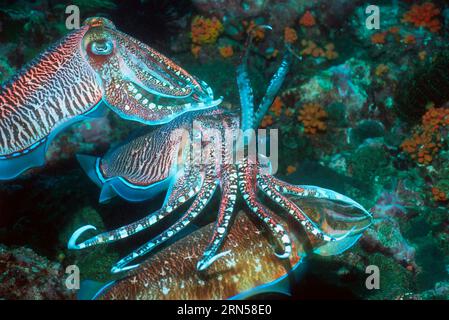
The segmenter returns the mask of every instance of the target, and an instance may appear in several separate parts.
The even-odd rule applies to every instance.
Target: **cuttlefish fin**
[[[97,186],[102,187],[104,183],[104,182],[98,169],[98,164],[100,160],[100,158],[93,156],[79,154],[79,155],[76,156],[78,161],[85,172],[88,176]]]
[[[302,268],[299,267],[302,265],[302,258],[288,273],[277,279],[273,281],[256,287],[241,293],[229,298],[231,300],[242,300],[250,298],[258,295],[265,294],[278,294],[286,296],[291,296],[291,288],[292,278],[296,279],[300,275]]]
[[[18,176],[29,169],[42,166],[45,164],[45,156],[47,148],[48,140],[44,140],[22,152],[22,154],[15,156],[11,158],[4,158],[0,157],[0,180],[7,180],[12,179]]]
[[[110,183],[106,182],[108,183],[103,184],[100,195],[99,199],[99,203],[106,203],[113,198],[117,196],[117,194],[113,187]]]
[[[78,300],[94,300],[107,288],[115,283],[115,281],[112,281],[105,284],[100,282],[89,280],[85,280],[81,282],[80,289],[77,293],[77,296],[76,296]]]
[[[102,118],[106,116],[109,111],[109,108],[108,108],[106,103],[102,101],[100,101],[97,105],[96,107],[95,107],[90,111],[86,113],[81,116],[83,118],[80,120],[85,120]]]
[[[313,250],[314,253],[320,255],[324,256],[328,256],[337,255],[342,253],[354,245],[359,239],[362,235],[363,234],[358,234],[354,235],[350,235],[341,240],[335,241],[326,242],[324,245],[317,248]]]

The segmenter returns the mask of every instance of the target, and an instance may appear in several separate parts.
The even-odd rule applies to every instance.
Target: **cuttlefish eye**
[[[114,45],[112,41],[108,40],[106,41],[96,41],[92,42],[90,50],[93,54],[98,55],[107,55],[111,54],[114,48]]]

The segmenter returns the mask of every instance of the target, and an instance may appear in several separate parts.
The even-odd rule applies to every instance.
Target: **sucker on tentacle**
[[[230,251],[224,252],[217,254],[217,253],[226,237],[231,225],[231,219],[237,198],[238,189],[237,186],[237,171],[234,165],[228,165],[224,167],[224,172],[220,180],[222,190],[221,195],[222,200],[221,201],[217,219],[214,228],[213,235],[207,247],[204,252],[202,257],[197,264],[197,269],[200,271],[204,270],[219,258],[230,253]]]
[[[181,218],[165,231],[120,260],[112,267],[111,272],[116,273],[137,267],[139,265],[127,266],[133,260],[146,254],[175,235],[187,226],[200,214],[212,197],[217,186],[217,180],[214,175],[213,168],[209,167],[204,173],[204,181],[195,199],[188,210],[181,216]]]
[[[288,234],[280,222],[279,223],[270,210],[266,207],[258,200],[254,187],[256,184],[256,177],[258,168],[252,163],[248,164],[248,159],[243,159],[239,165],[238,163],[239,189],[243,198],[251,211],[266,225],[282,246],[283,254],[276,254],[280,258],[284,259],[289,257],[291,253],[291,241]]]
[[[322,240],[327,242],[332,241],[336,241],[343,240],[349,233],[338,238],[333,237],[326,234],[322,232],[300,208],[295,204],[290,202],[285,196],[278,192],[271,182],[266,176],[258,175],[257,179],[257,183],[260,188],[268,197],[279,205],[297,221],[309,232],[319,240]]]
[[[292,244],[289,234],[275,214],[258,199],[259,189],[297,220],[314,242],[321,243],[321,254],[338,250],[346,250],[358,239],[359,235],[369,224],[371,217],[362,206],[349,198],[332,191],[311,186],[293,186],[278,180],[261,168],[256,156],[237,158],[236,162],[230,160],[224,137],[229,131],[234,133],[233,142],[241,138],[238,117],[220,110],[206,111],[182,116],[152,133],[135,139],[107,153],[99,162],[98,170],[104,174],[105,184],[116,179],[126,179],[131,185],[150,187],[162,179],[169,179],[172,171],[181,170],[175,166],[175,155],[181,154],[188,167],[191,151],[193,138],[196,134],[209,136],[214,139],[202,145],[208,154],[215,154],[217,158],[212,157],[212,165],[206,173],[200,169],[205,178],[214,180],[214,189],[219,184],[222,192],[222,198],[212,238],[202,257],[196,264],[198,270],[204,271],[212,265],[218,258],[224,258],[231,253],[219,251],[231,227],[231,221],[238,190],[251,211],[272,234],[282,250],[278,257],[284,259],[288,258],[292,252]],[[302,210],[300,202],[295,202],[292,196],[305,199],[304,205],[308,208],[314,205],[332,206],[336,203],[334,215],[349,215],[348,222],[355,223],[353,215],[358,214],[361,226],[351,228],[343,233],[334,234],[333,230],[326,232],[320,228],[322,224]],[[186,213],[175,225],[170,227],[154,239],[121,260],[113,268],[114,272],[126,271],[138,265],[128,266],[131,261],[149,252],[181,230],[184,224],[189,224],[204,208],[197,201],[202,196],[198,193],[189,210],[193,210],[192,214]],[[279,88],[288,66],[284,63],[270,85],[271,90],[262,100],[262,107],[258,110],[263,113],[265,103],[274,93],[273,88]],[[182,129],[187,130],[190,141],[182,144],[175,130]],[[243,113],[242,125],[255,125],[254,114]],[[248,95],[242,99],[242,103],[253,99],[251,88],[240,92]],[[211,128],[219,131],[218,137],[208,132]],[[150,175],[147,167],[157,171],[157,175]],[[249,81],[242,81],[242,87],[249,85]],[[312,203],[306,199],[314,199],[317,203]],[[205,205],[210,198],[203,199]]]
[[[188,169],[184,169],[180,172],[179,172],[172,185],[168,188],[166,200],[160,209],[143,218],[132,223],[114,230],[97,235],[78,244],[76,242],[83,232],[92,229],[96,230],[96,227],[90,228],[82,227],[73,234],[68,243],[68,249],[83,249],[95,245],[109,243],[126,238],[146,229],[150,227],[166,217],[175,210],[195,196],[199,192],[202,182],[201,175],[199,175],[199,170]]]

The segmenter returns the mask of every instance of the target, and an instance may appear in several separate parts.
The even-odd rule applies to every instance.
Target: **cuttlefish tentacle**
[[[231,226],[231,216],[232,218],[238,192],[237,175],[236,165],[230,164],[225,166],[220,183],[222,189],[221,196],[221,201],[216,222],[214,228],[212,237],[207,247],[204,251],[202,258],[197,262],[197,269],[201,271],[204,270],[219,258],[230,253],[229,251],[217,254],[222,245]]]
[[[315,186],[305,185],[294,185],[281,180],[273,176],[269,175],[261,175],[265,181],[269,182],[274,187],[276,191],[281,192],[284,194],[297,196],[300,197],[305,197],[321,199],[325,199],[340,202],[350,206],[353,206],[363,211],[365,215],[372,216],[362,205],[350,198],[344,195],[329,189],[327,189]]]
[[[259,155],[250,155],[240,160],[237,152],[237,162],[230,160],[226,132],[239,132],[240,127],[254,129],[255,123],[252,92],[247,75],[247,71],[244,67],[239,73],[239,87],[244,114],[241,120],[235,115],[217,109],[194,115],[190,114],[179,118],[177,122],[182,123],[183,128],[190,132],[189,137],[205,136],[207,141],[201,141],[201,148],[218,155],[221,159],[212,159],[213,166],[204,173],[204,180],[212,179],[214,188],[210,192],[210,198],[217,184],[221,187],[222,199],[212,238],[196,267],[200,270],[205,270],[221,257],[230,254],[229,250],[218,253],[230,229],[236,190],[238,190],[252,213],[267,227],[282,251],[277,256],[285,259],[291,256],[293,249],[289,234],[275,213],[260,202],[257,191],[262,191],[302,224],[313,245],[317,243],[323,246],[313,252],[329,255],[342,252],[354,244],[360,236],[360,232],[369,226],[371,218],[362,207],[355,202],[332,191],[310,186],[291,186],[280,182],[265,171],[260,162],[253,158]],[[107,171],[105,175],[112,179],[126,175],[136,177],[132,183],[149,186],[162,179],[168,174],[159,174],[149,179],[148,172],[142,171],[139,166],[125,164],[136,157],[141,159],[141,164],[145,169],[149,164],[158,171],[172,166],[173,157],[167,156],[172,148],[161,148],[165,145],[171,146],[170,139],[162,138],[158,144],[147,144],[144,149],[137,139],[124,146],[108,153],[106,157],[111,163],[118,162],[117,170]],[[158,245],[172,237],[190,223],[203,209],[209,198],[201,195],[205,191],[200,191],[189,210],[174,226],[170,227],[163,233],[126,257],[113,267],[113,273],[136,267],[127,265],[135,259],[149,252]],[[281,69],[273,79],[265,99],[262,100],[259,117],[263,114],[267,104],[273,98],[285,75],[289,63],[285,59]],[[176,144],[177,153],[189,153],[190,144]],[[168,133],[176,127],[169,124],[162,127]],[[232,136],[231,143],[238,142],[239,134]],[[355,226],[348,232],[347,223]],[[154,134],[143,138],[152,139]],[[160,138],[165,135],[155,135]],[[180,148],[186,151],[179,152]]]
[[[171,238],[186,227],[201,213],[212,197],[218,184],[218,181],[214,173],[213,167],[211,165],[205,172],[204,181],[195,199],[187,211],[183,214],[179,220],[162,233],[151,240],[120,260],[112,267],[111,272],[116,273],[131,269],[137,267],[138,265],[127,266],[129,263],[139,257],[143,256]]]
[[[258,200],[254,186],[256,186],[256,177],[258,169],[255,164],[249,163],[247,159],[243,159],[238,165],[238,182],[240,193],[251,211],[264,223],[273,234],[281,246],[283,251],[281,254],[275,254],[284,259],[290,256],[292,249],[291,241],[287,232],[271,211]]]
[[[145,217],[125,226],[123,226],[114,230],[105,232],[88,239],[78,244],[75,244],[83,232],[92,229],[96,230],[96,228],[91,226],[84,226],[75,231],[68,243],[68,249],[82,249],[96,245],[114,242],[131,236],[137,233],[149,228],[158,222],[170,215],[170,214],[192,198],[198,193],[202,183],[201,176],[198,171],[193,169],[179,172],[172,186],[169,187],[166,199],[161,208]]]
[[[290,215],[303,226],[306,231],[310,233],[319,240],[322,240],[327,242],[332,241],[338,241],[344,239],[348,234],[344,235],[340,237],[336,238],[325,233],[318,227],[312,221],[296,204],[292,202],[286,197],[278,191],[276,189],[270,180],[268,176],[264,175],[258,175],[257,181],[259,187],[270,199],[276,203],[281,207]]]

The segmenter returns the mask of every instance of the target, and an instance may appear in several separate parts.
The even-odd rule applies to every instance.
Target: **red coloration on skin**
[[[221,251],[232,250],[231,254],[218,259],[204,274],[196,271],[196,264],[208,242],[213,232],[213,224],[208,225],[150,257],[141,267],[116,283],[99,298],[103,300],[119,299],[225,299],[260,285],[273,281],[286,274],[292,266],[296,265],[302,259],[294,253],[286,262],[275,257],[269,238],[242,212],[237,216]],[[295,247],[293,253],[297,252],[299,247]],[[298,242],[293,243],[299,246]]]

